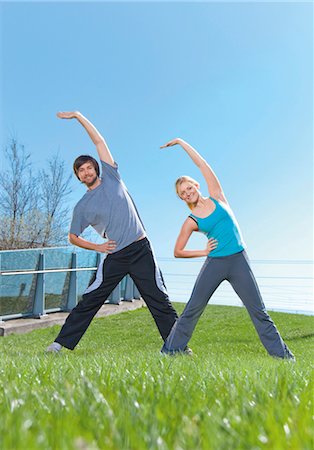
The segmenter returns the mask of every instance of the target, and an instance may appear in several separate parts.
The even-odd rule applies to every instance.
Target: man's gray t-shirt
[[[118,171],[118,167],[116,163],[114,167],[102,161],[101,160],[102,171],[101,184],[94,189],[88,190],[74,208],[72,220],[70,228],[70,233],[79,236],[90,225],[103,237],[116,241],[117,245],[114,252],[119,251],[146,234],[132,199],[125,186]]]

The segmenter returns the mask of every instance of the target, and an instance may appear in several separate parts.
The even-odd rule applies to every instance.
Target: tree
[[[66,242],[68,215],[68,209],[65,205],[65,200],[71,192],[69,185],[71,176],[66,176],[64,165],[64,161],[60,159],[58,155],[53,155],[48,162],[48,169],[34,170],[30,158],[30,154],[25,151],[25,147],[19,144],[16,139],[11,139],[9,146],[5,150],[5,155],[7,162],[7,169],[0,172],[0,248],[5,249],[42,247],[62,244]]]
[[[64,206],[64,199],[71,193],[71,189],[69,187],[71,176],[66,177],[64,165],[64,161],[60,160],[59,155],[53,155],[49,161],[49,171],[41,170],[39,176],[39,183],[41,187],[41,202],[45,225],[42,232],[42,245],[45,246],[54,243],[58,243],[64,239],[64,233],[68,224],[68,218],[69,208]]]

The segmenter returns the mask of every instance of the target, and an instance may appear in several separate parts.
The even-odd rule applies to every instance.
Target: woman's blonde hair
[[[179,196],[179,192],[178,190],[180,185],[184,182],[190,182],[198,188],[200,187],[199,183],[196,180],[189,176],[182,176],[178,178],[175,183],[175,187],[177,195]]]

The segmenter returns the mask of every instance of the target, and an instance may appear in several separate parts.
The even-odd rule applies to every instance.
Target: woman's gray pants
[[[173,353],[184,350],[191,337],[195,327],[209,300],[220,284],[225,280],[229,282],[244,304],[250,316],[262,343],[270,355],[282,358],[293,358],[292,354],[283,341],[275,325],[267,313],[258,287],[247,257],[245,251],[230,256],[213,258],[207,257],[196,281],[191,297],[184,310],[181,316],[174,325],[162,349],[163,353]]]

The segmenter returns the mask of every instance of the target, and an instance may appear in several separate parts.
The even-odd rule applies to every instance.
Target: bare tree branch
[[[4,152],[8,168],[0,173],[0,248],[5,249],[58,245],[66,242],[69,209],[65,204],[66,199],[71,192],[70,181],[71,176],[66,176],[64,161],[57,155],[52,156],[48,162],[48,169],[43,169],[38,172],[34,171],[30,158],[30,154],[26,152],[24,146],[19,144],[16,139],[12,139],[9,145]]]

